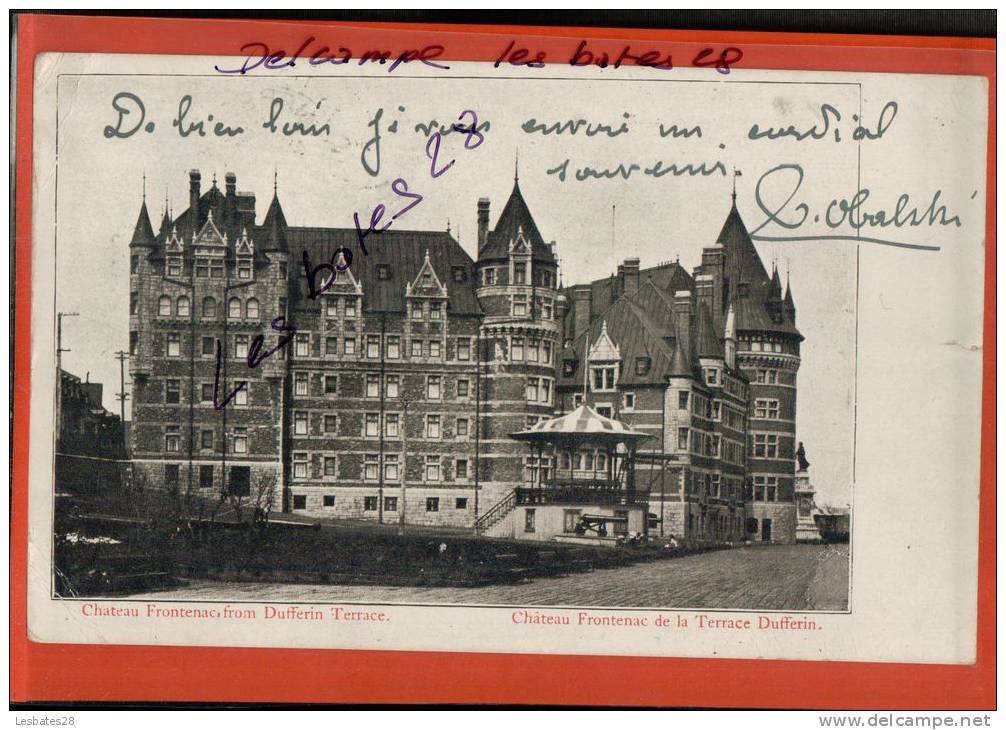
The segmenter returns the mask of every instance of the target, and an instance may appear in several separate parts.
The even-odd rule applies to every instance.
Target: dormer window
[[[636,374],[642,376],[648,374],[651,366],[651,359],[648,357],[636,357]]]
[[[542,270],[542,285],[546,287],[553,287],[553,281],[552,272],[547,270]]]
[[[747,298],[749,295],[749,283],[743,282],[738,285],[737,293],[740,298]]]
[[[331,317],[338,317],[338,299],[331,297],[325,299],[325,304],[326,316]]]
[[[442,310],[440,302],[431,302],[429,306],[429,318],[432,320],[437,320],[441,319],[441,312]]]
[[[577,367],[577,360],[573,359],[565,359],[563,362],[563,372],[564,376],[569,377],[573,376],[575,374]]]
[[[386,264],[377,264],[377,278],[380,280],[391,280],[391,273],[390,266]]]
[[[182,263],[180,258],[171,258],[168,262],[167,270],[168,276],[179,277],[182,275]]]
[[[421,302],[412,302],[412,320],[423,320],[423,306]]]
[[[496,272],[494,268],[486,268],[483,273],[483,277],[484,285],[491,286],[495,284],[495,274]]]
[[[205,258],[197,258],[195,265],[195,276],[198,278],[209,278],[209,260]]]
[[[356,299],[352,298],[347,298],[345,301],[345,312],[344,316],[347,318],[354,318],[357,316],[357,312]]]
[[[526,263],[514,263],[513,267],[514,277],[513,283],[516,285],[525,285],[527,278],[527,267]]]
[[[252,278],[252,269],[250,261],[241,261],[238,265],[237,272],[238,278],[242,280],[247,280]]]
[[[706,382],[709,385],[719,385],[719,370],[716,368],[707,368],[705,372]]]
[[[592,390],[597,392],[610,391],[615,389],[617,382],[617,366],[612,365],[603,367],[591,367],[592,379]]]
[[[467,273],[464,267],[456,266],[452,268],[452,275],[454,282],[459,283],[464,283],[467,279]]]

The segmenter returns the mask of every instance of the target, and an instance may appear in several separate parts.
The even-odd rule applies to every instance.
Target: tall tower
[[[560,335],[562,298],[558,286],[554,244],[545,243],[523,198],[516,173],[513,188],[494,229],[489,230],[490,200],[483,198],[478,203],[477,298],[484,315],[480,336],[482,368],[481,402],[491,404],[481,416],[481,438],[484,445],[479,464],[483,514],[510,490],[533,477],[538,468],[544,477],[553,466],[550,454],[539,460],[528,455],[526,446],[509,439],[508,435],[556,413],[556,363],[561,345]]]
[[[286,361],[275,355],[252,369],[246,359],[259,333],[265,338],[263,350],[277,341],[269,323],[283,312],[287,283],[286,223],[275,196],[264,226],[255,226],[254,195],[236,191],[236,177],[228,172],[222,192],[215,181],[204,194],[199,170],[189,172],[189,207],[174,219],[166,212],[159,233],[154,236],[144,202],[130,245],[130,372],[134,385],[130,442],[134,476],[149,486],[212,499],[222,494],[244,498],[244,503],[279,510],[282,490],[282,412]]]
[[[749,540],[793,543],[796,538],[795,470],[794,466],[797,384],[802,336],[796,326],[796,309],[788,282],[784,296],[777,269],[769,275],[738,212],[735,199],[715,244],[703,250],[703,262],[695,271],[697,300],[709,308],[717,332],[732,331],[737,367],[749,378],[745,492],[746,502],[746,535]]]

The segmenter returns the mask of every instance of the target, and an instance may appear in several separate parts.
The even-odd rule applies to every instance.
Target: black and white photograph
[[[594,625],[628,642],[614,627],[670,615],[694,628],[752,625],[786,639],[675,638],[676,653],[796,656],[965,660],[969,620],[958,608],[973,599],[976,519],[978,424],[961,421],[980,401],[981,292],[962,283],[982,273],[985,87],[972,78],[691,68],[668,74],[586,65],[537,73],[465,63],[360,64],[271,70],[257,58],[142,57],[127,65],[70,53],[35,69],[52,113],[36,124],[50,168],[35,205],[48,249],[34,270],[52,285],[36,287],[40,374],[48,396],[50,458],[33,457],[33,494],[45,496],[33,599],[77,617],[122,620],[124,642],[176,630],[181,642],[206,640],[176,618],[219,619],[224,640],[240,643],[241,619],[278,626],[262,641],[312,645],[293,625],[329,618],[398,632],[378,641],[425,647],[438,641],[393,615],[395,607],[453,611],[465,635],[499,622],[495,640],[539,651],[598,647],[580,634]],[[959,582],[931,611],[948,636],[908,648],[896,637],[867,642],[818,635],[825,627],[902,610],[897,596],[874,605],[879,583],[914,602],[911,568],[889,576],[881,563],[886,550],[905,551],[908,565],[935,543],[944,559],[927,559],[933,579]],[[363,633],[316,641],[365,646]],[[527,625],[555,626],[565,636],[527,632]],[[666,634],[644,652],[671,652]]]

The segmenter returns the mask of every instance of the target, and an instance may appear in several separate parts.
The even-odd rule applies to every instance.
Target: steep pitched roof
[[[533,260],[554,263],[555,259],[550,247],[546,244],[540,233],[520,190],[518,181],[515,179],[512,192],[493,230],[488,233],[486,243],[479,252],[479,260],[505,258],[509,255],[509,248],[511,241],[517,240],[519,233],[531,243]]]
[[[475,296],[474,261],[449,233],[437,231],[388,230],[368,239],[368,256],[360,251],[355,229],[302,227],[293,226],[287,229],[288,243],[299,259],[290,266],[291,286],[300,302],[307,300],[307,286],[300,257],[305,250],[312,266],[330,262],[338,249],[345,248],[353,252],[350,271],[363,288],[365,311],[404,312],[406,285],[414,282],[424,265],[428,250],[430,263],[439,280],[446,286],[448,294],[448,311],[453,314],[478,316],[482,313]]]
[[[770,313],[765,305],[772,301],[780,301],[781,289],[777,290],[778,276],[777,271],[774,279],[769,276],[736,207],[733,203],[716,242],[723,245],[727,275],[731,278],[732,297],[736,307],[736,327],[738,331],[768,331],[800,336],[793,320],[780,310],[781,316]]]
[[[723,344],[715,329],[709,308],[703,303],[698,305],[696,315],[695,340],[695,354],[702,357],[724,358]]]
[[[130,243],[130,247],[153,247],[156,242],[145,200],[144,200],[141,207]]]
[[[278,195],[275,191],[261,229],[264,235],[261,244],[263,251],[288,251],[288,226],[281,206],[278,199]]]

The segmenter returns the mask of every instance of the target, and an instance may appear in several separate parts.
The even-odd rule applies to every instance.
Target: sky
[[[639,257],[643,268],[677,258],[689,271],[699,263],[702,247],[713,243],[730,208],[731,185],[737,183],[737,205],[750,231],[767,221],[762,205],[781,206],[799,181],[799,189],[781,217],[791,222],[800,217],[799,201],[809,206],[805,224],[790,231],[771,221],[760,233],[809,236],[810,240],[756,243],[767,269],[775,263],[791,283],[803,342],[796,436],[805,444],[820,502],[846,506],[853,478],[857,285],[856,243],[813,238],[815,232],[836,233],[811,219],[824,217],[830,200],[853,195],[868,170],[874,191],[883,191],[890,173],[886,164],[871,168],[868,145],[852,141],[846,123],[842,138],[749,140],[750,126],[823,126],[822,103],[837,109],[847,123],[853,113],[876,119],[888,99],[861,97],[858,82],[819,84],[821,76],[737,75],[727,83],[714,72],[685,71],[677,78],[629,71],[618,79],[585,70],[569,79],[498,75],[487,78],[450,78],[421,73],[416,76],[213,76],[189,62],[193,75],[62,75],[59,80],[58,115],[56,309],[81,313],[64,326],[65,369],[105,384],[105,406],[116,412],[119,371],[114,351],[128,348],[128,244],[144,193],[156,228],[166,204],[178,215],[188,204],[188,169],[201,169],[204,191],[215,176],[235,172],[238,190],[256,193],[259,222],[268,207],[274,180],[290,225],[352,227],[354,211],[365,222],[379,203],[393,212],[404,206],[390,186],[399,177],[424,199],[394,222],[406,229],[449,229],[474,258],[477,199],[489,197],[493,225],[512,188],[516,163],[524,196],[546,241],[555,240],[566,285],[609,275],[624,258]],[[415,128],[434,119],[448,125],[467,109],[490,124],[482,144],[468,150],[461,135],[444,135],[436,165],[452,165],[433,178],[425,134]],[[611,131],[542,134],[533,127],[572,119],[608,125]],[[123,91],[142,101],[144,128],[123,139],[105,132],[119,121],[120,132],[136,126],[137,102],[120,96],[119,105],[130,112],[120,120],[112,102]],[[181,128],[203,119],[208,136],[182,135],[172,123],[186,94],[193,99]],[[645,175],[656,162],[713,171],[709,175]],[[631,169],[627,178],[576,180],[578,168],[619,169]],[[326,130],[321,135],[283,134],[287,121]],[[246,130],[231,138],[213,136],[212,125],[219,122]],[[701,128],[689,136],[661,135],[661,127]],[[372,139],[378,110],[380,165]],[[556,171],[565,162],[565,181]]]

